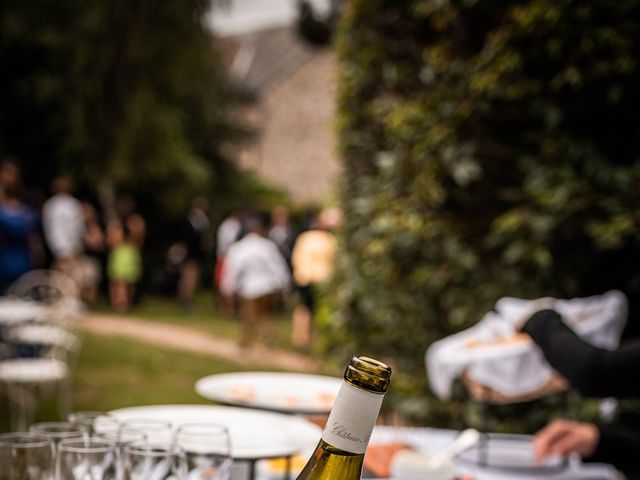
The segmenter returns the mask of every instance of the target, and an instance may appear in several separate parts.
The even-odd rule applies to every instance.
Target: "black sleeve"
[[[592,462],[598,462],[611,463],[622,470],[631,469],[635,471],[638,469],[638,452],[640,452],[640,432],[617,428],[599,427],[600,436],[597,448],[593,455],[585,460]]]
[[[640,397],[640,383],[637,378],[640,367],[640,341],[636,340],[628,343],[617,350],[611,351],[595,347],[580,338],[563,322],[560,315],[552,310],[542,310],[533,315],[521,329],[531,336],[535,343],[539,346],[550,365],[566,378],[572,387],[585,395],[599,397]]]

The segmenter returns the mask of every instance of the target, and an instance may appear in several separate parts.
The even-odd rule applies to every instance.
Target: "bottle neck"
[[[391,374],[391,370],[389,366],[377,360],[365,356],[355,357],[355,355],[347,366],[344,375],[344,380],[349,383],[365,390],[377,393],[385,393],[389,386]]]

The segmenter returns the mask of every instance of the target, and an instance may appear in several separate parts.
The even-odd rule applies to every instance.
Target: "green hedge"
[[[582,296],[620,287],[634,300],[639,290],[640,231],[635,227],[640,219],[640,66],[640,1],[568,0],[498,1],[484,0],[353,0],[346,2],[336,42],[340,59],[339,132],[345,171],[342,198],[345,216],[335,293],[337,313],[324,320],[326,346],[345,352],[360,351],[390,359],[398,371],[395,382],[399,409],[408,414],[425,417],[435,423],[449,423],[461,414],[456,402],[445,405],[429,400],[423,362],[424,351],[431,342],[474,323],[501,296]]]
[[[62,173],[74,177],[81,194],[91,197],[112,189],[133,194],[149,217],[180,219],[195,195],[206,194],[212,199],[213,214],[224,215],[242,196],[261,201],[265,189],[253,179],[245,178],[233,164],[233,153],[241,141],[250,139],[253,133],[238,115],[254,98],[229,78],[217,41],[206,27],[204,19],[211,6],[209,0],[163,0],[152,2],[121,0],[36,0],[30,1],[4,0],[0,7],[0,156],[13,156],[22,162],[26,185],[46,192],[53,177]]]

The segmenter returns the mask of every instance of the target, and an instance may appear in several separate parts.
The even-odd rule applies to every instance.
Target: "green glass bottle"
[[[310,459],[296,480],[360,480],[365,452],[385,394],[390,383],[391,369],[383,363],[367,357],[361,356],[352,358],[345,371],[344,381],[327,422],[320,441]]]

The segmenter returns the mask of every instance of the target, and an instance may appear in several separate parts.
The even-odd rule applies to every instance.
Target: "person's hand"
[[[571,453],[577,453],[583,458],[591,456],[594,452],[599,441],[599,430],[595,425],[587,423],[583,423],[565,420],[556,420],[537,433],[534,438],[534,456],[537,461],[541,461],[548,456],[553,454],[564,455]]]

